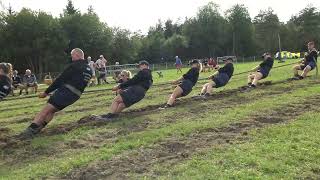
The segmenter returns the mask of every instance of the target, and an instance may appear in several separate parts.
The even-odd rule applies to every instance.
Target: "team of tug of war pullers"
[[[39,98],[44,98],[53,92],[44,108],[35,117],[29,127],[19,135],[20,138],[27,139],[34,137],[37,134],[52,120],[56,112],[60,111],[76,102],[80,97],[86,88],[94,73],[88,61],[84,60],[84,53],[80,48],[76,48],[71,51],[71,56],[72,62],[55,80],[46,90],[38,95]],[[96,116],[96,121],[108,121],[114,118],[118,117],[119,113],[125,109],[142,100],[153,83],[152,74],[147,61],[143,60],[138,63],[139,72],[130,79],[130,71],[124,71],[119,74],[123,77],[118,85],[112,88],[117,94],[112,103],[110,109],[110,113],[104,115]],[[186,96],[190,93],[197,82],[202,68],[201,64],[198,60],[194,60],[189,63],[191,67],[182,77],[173,82],[176,86],[173,92],[169,98],[165,106],[160,108],[163,109],[173,107],[176,99],[180,97]],[[200,93],[200,97],[206,98],[212,94],[213,88],[217,88],[225,86],[229,81],[233,75],[234,69],[232,57],[224,60],[224,66],[216,71],[212,76],[208,77],[209,82],[204,85]],[[313,42],[308,42],[308,51],[303,60],[293,67],[294,77],[293,79],[300,80],[306,77],[308,73],[316,67],[318,53]],[[255,88],[260,80],[268,77],[269,73],[273,66],[274,60],[271,53],[267,52],[262,55],[263,62],[253,69],[248,78],[248,88]],[[11,91],[12,64],[6,63],[0,63],[0,99],[6,97]],[[300,75],[299,70],[303,72]]]

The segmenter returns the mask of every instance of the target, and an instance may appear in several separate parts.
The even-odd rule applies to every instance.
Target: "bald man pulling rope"
[[[80,97],[87,85],[92,76],[92,71],[87,62],[84,58],[84,53],[80,48],[76,48],[71,51],[72,62],[53,83],[49,86],[45,92],[39,94],[39,98],[44,98],[48,96],[52,92],[54,92],[48,101],[48,103],[42,110],[34,119],[30,126],[21,134],[21,138],[31,138],[35,135],[39,133],[53,118],[55,113],[62,110],[76,102]]]

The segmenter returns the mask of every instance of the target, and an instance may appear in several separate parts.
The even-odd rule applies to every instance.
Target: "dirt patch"
[[[260,129],[272,124],[277,124],[292,121],[298,116],[306,113],[304,102],[309,103],[308,111],[318,111],[317,103],[320,98],[320,96],[315,96],[296,104],[292,104],[287,107],[278,108],[271,111],[258,114],[251,118],[245,119],[240,122],[231,124],[227,127],[215,128],[209,128],[182,138],[172,137],[165,140],[152,147],[145,147],[122,154],[107,161],[101,161],[97,163],[93,163],[86,167],[74,170],[64,177],[62,178],[73,179],[128,179],[132,173],[142,177],[146,176],[155,178],[160,175],[165,175],[166,172],[159,172],[153,169],[154,165],[160,165],[170,167],[182,161],[189,159],[189,157],[197,153],[205,152],[205,150],[211,147],[244,142],[249,139],[248,132],[253,129]]]

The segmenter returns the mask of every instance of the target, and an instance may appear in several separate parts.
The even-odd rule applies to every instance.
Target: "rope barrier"
[[[88,90],[83,93],[84,94],[94,93],[99,92],[106,91],[110,91],[113,89],[111,88],[104,88],[102,89]],[[7,99],[4,99],[4,101],[20,100],[25,99],[29,99],[33,98],[38,97],[37,95],[33,95],[31,96],[19,97]],[[160,83],[152,85],[152,87],[159,87],[163,86],[172,85],[172,82],[163,82],[165,83]],[[287,64],[274,67],[271,69],[275,69],[292,65],[297,64],[297,62],[292,63],[288,64]],[[249,71],[242,72],[232,75],[234,76],[232,77],[237,76],[250,73],[251,72],[252,72],[251,70]],[[208,80],[208,78],[199,78],[198,81]]]

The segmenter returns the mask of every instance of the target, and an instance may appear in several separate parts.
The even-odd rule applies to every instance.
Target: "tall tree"
[[[268,10],[261,10],[259,14],[255,17],[253,21],[255,28],[255,35],[256,45],[258,49],[257,53],[261,53],[266,51],[277,52],[278,50],[278,36],[280,32],[280,22],[278,17],[271,8],[266,9]]]
[[[301,46],[301,50],[307,50],[302,47],[305,47],[305,43],[308,41],[315,41],[320,44],[320,14],[319,10],[316,7],[309,5],[307,7],[302,10],[296,15],[291,18],[290,23],[292,23],[297,26],[297,27],[299,34],[298,38],[298,42]]]
[[[79,13],[78,9],[75,8],[73,4],[72,0],[68,0],[68,2],[65,9],[64,10],[64,14],[67,15],[73,15]]]
[[[228,10],[226,12],[226,17],[231,28],[231,32],[229,35],[230,41],[229,45],[232,45],[233,49],[233,53],[234,55],[247,56],[253,55],[255,51],[255,49],[253,37],[253,25],[247,8],[243,5],[236,4]]]

